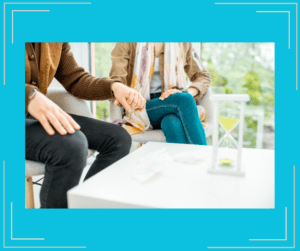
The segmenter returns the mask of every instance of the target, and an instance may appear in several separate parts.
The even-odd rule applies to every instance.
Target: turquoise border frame
[[[296,230],[297,186],[297,174],[299,143],[298,127],[299,123],[298,59],[298,0],[292,3],[272,1],[259,2],[233,1],[191,1],[187,2],[161,1],[142,2],[138,1],[93,1],[86,2],[42,2],[2,2],[3,23],[1,44],[2,52],[1,73],[4,79],[0,84],[0,105],[1,109],[0,138],[1,145],[0,158],[3,168],[2,178],[3,248],[86,248],[92,250],[191,250],[224,249],[296,249],[297,234]],[[35,42],[118,42],[170,41],[195,42],[275,42],[275,77],[276,81],[275,96],[276,117],[275,152],[275,209],[217,209],[115,210],[88,209],[56,210],[26,210],[24,198],[24,161],[25,157],[24,98],[24,45],[26,41]],[[13,21],[14,26],[12,35],[12,13],[17,9]],[[257,11],[271,11],[275,13],[258,13]],[[36,10],[50,10],[41,12]]]

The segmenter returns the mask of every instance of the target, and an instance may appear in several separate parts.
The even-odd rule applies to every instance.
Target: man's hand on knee
[[[62,135],[66,135],[68,133],[73,134],[75,131],[80,129],[80,126],[76,123],[72,117],[62,110],[62,109],[40,92],[38,92],[35,96],[29,103],[28,108],[28,112],[40,122],[43,127],[50,136],[55,134],[54,128]]]

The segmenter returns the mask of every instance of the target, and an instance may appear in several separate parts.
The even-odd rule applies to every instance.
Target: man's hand
[[[114,103],[116,106],[120,103],[122,104],[125,109],[126,110],[130,112],[135,109],[138,110],[142,111],[145,109],[146,101],[137,91],[132,89],[121,83],[117,82],[116,82],[112,84],[112,90],[116,99]]]
[[[72,117],[62,110],[62,109],[40,92],[37,92],[35,96],[29,103],[28,108],[28,112],[40,122],[43,127],[50,136],[55,134],[53,127],[62,135],[66,135],[68,133],[73,134],[75,131],[80,129],[80,126],[74,121]]]

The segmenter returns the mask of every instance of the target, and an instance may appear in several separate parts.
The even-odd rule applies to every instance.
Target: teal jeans
[[[163,101],[159,99],[160,94],[151,94],[151,100],[146,102],[146,108],[147,112],[150,122],[154,129],[162,129],[165,135],[167,143],[195,144],[198,145],[207,145],[205,133],[201,122],[198,114],[198,110],[195,102],[193,97],[188,93],[177,93],[170,96]]]

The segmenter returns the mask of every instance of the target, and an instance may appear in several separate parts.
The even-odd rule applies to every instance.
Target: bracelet
[[[35,96],[37,92],[37,89],[33,89],[30,94],[29,96],[29,100],[32,100]]]

